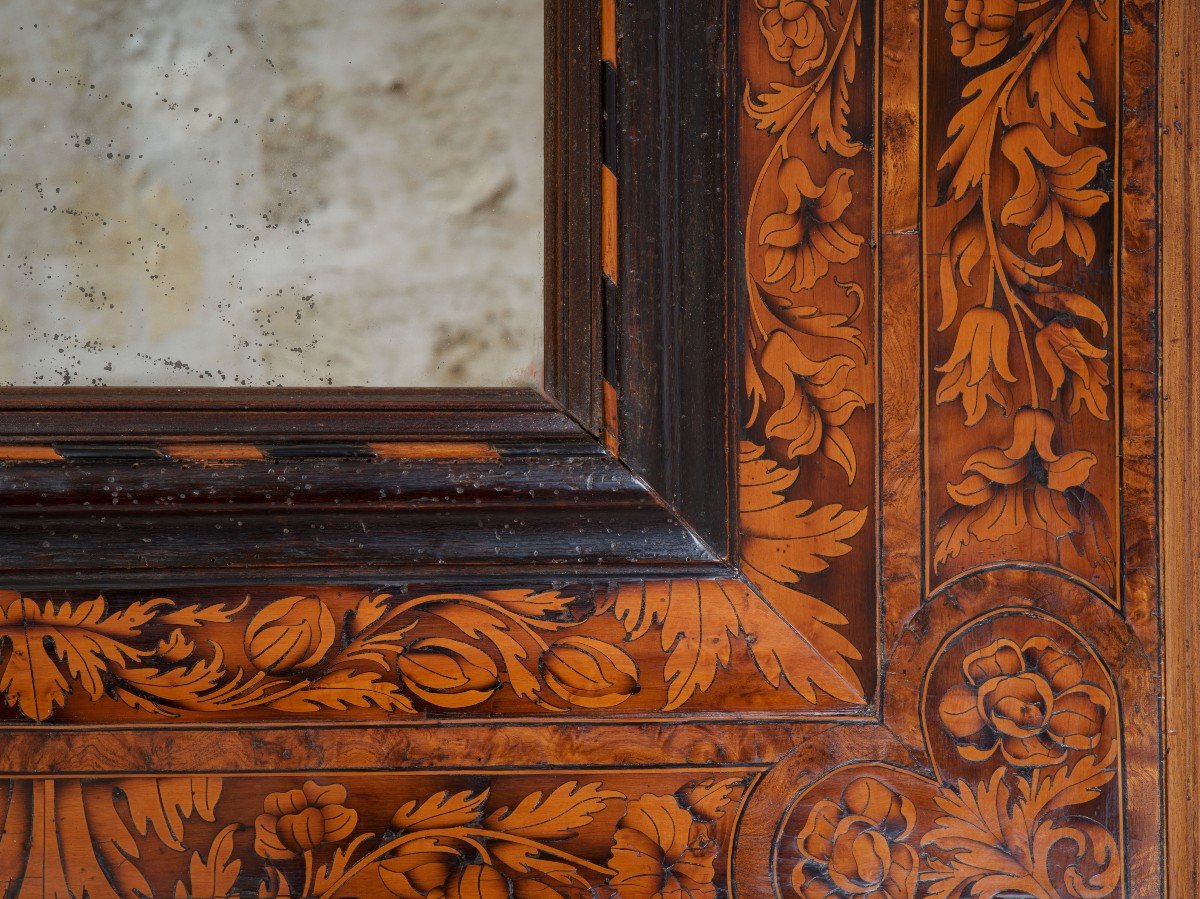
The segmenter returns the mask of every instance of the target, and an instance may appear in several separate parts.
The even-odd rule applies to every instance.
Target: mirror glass
[[[543,0],[0,0],[0,386],[524,386],[540,381],[543,301]]]

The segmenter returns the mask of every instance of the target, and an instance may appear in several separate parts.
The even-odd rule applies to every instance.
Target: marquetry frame
[[[594,378],[552,366],[551,389],[580,430],[527,396],[492,397],[467,434],[441,427],[434,396],[329,411],[325,434],[294,440],[305,396],[280,411],[286,424],[253,439],[263,409],[249,411],[240,435],[225,430],[235,408],[177,408],[137,447],[110,438],[130,430],[118,415],[99,441],[71,430],[96,413],[41,408],[53,447],[14,431],[11,440],[50,471],[84,471],[58,485],[33,475],[7,488],[27,497],[73,494],[72,517],[110,496],[88,479],[119,477],[119,494],[145,503],[171,465],[193,472],[176,487],[200,493],[239,462],[326,485],[330,505],[356,509],[384,483],[373,466],[400,480],[402,495],[370,521],[398,520],[379,546],[414,553],[401,561],[312,558],[285,540],[283,564],[217,571],[230,549],[211,542],[208,561],[148,593],[147,573],[104,571],[105,599],[86,592],[97,573],[54,571],[38,561],[9,578],[36,602],[1,608],[41,634],[78,622],[106,627],[127,660],[91,682],[79,675],[57,700],[26,690],[23,726],[9,710],[3,759],[13,846],[50,819],[87,831],[82,808],[117,835],[93,868],[138,881],[114,852],[151,839],[189,854],[191,883],[233,883],[235,823],[251,829],[268,888],[289,877],[315,892],[409,840],[453,843],[453,890],[502,895],[521,878],[521,858],[563,860],[581,884],[640,897],[647,881],[698,896],[717,883],[748,897],[834,889],[847,874],[821,841],[849,826],[889,845],[883,879],[902,892],[919,882],[949,891],[992,879],[1013,890],[1033,889],[993,857],[972,868],[970,854],[1036,830],[1072,856],[1075,888],[1059,868],[1034,885],[1060,894],[1189,895],[1195,892],[1196,674],[1190,661],[1197,569],[1188,522],[1197,516],[1195,436],[1200,414],[1190,390],[1198,240],[1191,225],[1197,119],[1186,3],[1124,0],[1122,50],[1134,88],[1097,100],[1163,124],[1160,172],[1151,129],[1130,129],[1135,155],[1112,191],[1114,254],[1161,228],[1161,283],[1128,264],[1127,307],[1111,306],[1111,359],[1126,346],[1163,366],[1113,365],[1111,404],[1132,399],[1102,443],[1056,406],[1053,439],[1030,427],[1042,463],[1108,451],[1135,529],[1110,587],[1051,562],[1040,545],[1006,547],[939,581],[926,564],[935,542],[925,491],[949,479],[923,465],[934,407],[975,415],[963,396],[934,397],[957,349],[926,316],[938,290],[936,253],[921,247],[932,202],[916,172],[934,164],[940,132],[924,121],[930,76],[884,46],[911,47],[928,66],[930,29],[944,27],[937,3],[829,3],[832,61],[852,44],[856,11],[875,42],[846,86],[856,127],[827,131],[827,157],[800,143],[778,194],[750,189],[778,161],[753,133],[788,105],[785,89],[819,55],[758,15],[779,3],[662,0],[613,6],[617,40],[578,17],[569,45],[585,62],[616,61],[619,132],[607,156],[597,129],[573,159],[605,166],[616,179],[563,212],[593,249],[552,263],[592,298],[547,329],[618,336],[591,356]],[[823,291],[816,267],[802,277],[787,217],[812,212],[787,192],[809,198],[844,182],[875,196],[870,211],[837,202],[847,221],[820,310],[825,336],[863,327],[863,372],[835,382],[854,362],[809,375],[814,333],[788,316],[746,334],[748,410],[735,386],[742,340],[658,367],[680,335],[742,334],[732,307],[788,278]],[[538,522],[529,556],[484,561],[451,543],[459,569],[424,564],[402,535],[450,498],[430,486],[454,471],[476,505],[518,469],[526,475],[509,490]],[[990,696],[1039,679],[1077,723],[1019,738],[997,731]],[[163,692],[201,634],[231,649],[208,719],[194,708],[211,699]],[[583,492],[574,523],[604,533],[633,523],[648,540],[546,559],[547,546],[568,519],[553,496]],[[868,606],[844,606],[869,637],[857,640],[861,694],[837,697],[840,584],[870,591]],[[501,847],[553,810],[573,821],[510,862],[466,864],[465,840]],[[397,680],[359,679],[376,698],[336,710],[337,680],[371,652],[393,659]],[[787,372],[838,388],[812,397],[826,437],[815,441],[787,415]],[[384,883],[449,874],[425,857],[390,863]],[[781,528],[816,511],[827,516],[824,548]],[[881,301],[904,274],[921,283],[922,309]],[[269,517],[269,480],[249,478],[238,501]],[[0,883],[31,875],[0,843]],[[725,500],[690,506],[688,485],[700,480]],[[429,679],[433,659],[455,662],[457,683]],[[921,334],[919,373],[895,335]],[[993,808],[1011,827],[990,833],[974,808]],[[692,431],[705,398],[727,413]],[[270,770],[252,790],[229,790],[246,772]],[[320,813],[323,830],[298,831],[295,816]],[[739,205],[711,178],[740,178]],[[450,529],[482,514],[449,508]],[[574,97],[595,81],[579,63]],[[741,558],[756,574],[742,579],[729,559]],[[749,74],[728,87],[722,65]],[[350,584],[399,583],[397,594]],[[733,446],[757,438],[734,467]],[[1110,336],[1064,316],[1096,341]],[[715,648],[690,654],[704,632]],[[394,794],[388,809],[361,799]],[[856,529],[844,513],[869,510]]]

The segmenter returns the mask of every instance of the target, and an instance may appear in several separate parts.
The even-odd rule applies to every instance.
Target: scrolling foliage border
[[[1097,897],[1162,894],[1162,779],[1159,708],[1153,415],[1155,342],[1153,271],[1144,262],[1154,251],[1154,3],[1054,0],[1018,3],[933,0],[924,4],[925,134],[927,177],[923,232],[930,261],[925,296],[941,300],[942,318],[927,304],[926,484],[931,502],[929,574],[935,590],[918,610],[888,609],[901,631],[887,663],[883,714],[879,726],[846,725],[812,736],[767,776],[758,805],[789,795],[777,817],[750,812],[745,830],[771,835],[773,884],[776,896]],[[1144,153],[1116,166],[1118,125],[1121,138]],[[765,860],[747,849],[737,864],[747,875]],[[931,102],[948,111],[944,131],[930,111]],[[1138,503],[1122,510],[1117,485]],[[923,689],[915,703],[906,692],[919,679]],[[1117,304],[1118,286],[1131,298]]]
[[[931,577],[934,585],[999,556],[1051,565],[1082,577],[1115,602],[1119,592],[1119,512],[1117,481],[1117,285],[1118,75],[1121,65],[1120,0],[1065,0],[988,4],[982,16],[971,3],[930,3],[926,40],[928,176],[924,238],[927,253],[928,441],[955,448],[943,464],[930,459]]]
[[[749,323],[745,360],[745,427],[739,460],[739,546],[742,578],[613,584],[603,588],[421,590],[277,589],[271,595],[112,595],[0,593],[0,722],[73,723],[284,722],[358,720],[414,721],[472,716],[606,717],[686,712],[863,713],[875,681],[874,565],[877,488],[875,258],[869,245],[875,226],[871,42],[864,39],[868,2],[856,0],[799,24],[764,0],[756,6],[759,46],[776,70],[764,93],[745,86],[747,119],[773,141],[748,202],[746,261]]]
[[[797,708],[851,708],[862,698],[855,680],[821,679],[826,663],[802,629],[773,609],[758,591],[741,581],[680,580],[573,588],[466,590],[400,588],[393,592],[337,587],[252,588],[247,592],[198,587],[181,600],[142,593],[102,595],[0,593],[0,722],[66,724],[110,723],[279,722],[378,720],[396,723],[467,717],[641,715],[696,710],[785,713]]]
[[[78,779],[16,779],[0,782],[0,894],[16,897],[62,895],[115,899],[134,896],[172,896],[181,899],[384,897],[407,899],[514,896],[523,899],[581,899],[586,896],[724,895],[732,823],[752,773],[744,772],[586,772],[574,775],[531,771],[468,777],[427,774],[329,772],[255,775],[254,781],[223,775]]]
[[[743,571],[776,608],[802,610],[825,626],[813,636],[827,659],[849,661],[856,684],[874,680],[876,565],[878,507],[878,311],[876,307],[876,144],[873,4],[857,0],[837,4],[746,0],[741,4],[741,68],[745,82],[740,130],[745,220],[746,352],[743,369],[743,442],[740,497]],[[809,565],[798,539],[819,529],[834,564]]]

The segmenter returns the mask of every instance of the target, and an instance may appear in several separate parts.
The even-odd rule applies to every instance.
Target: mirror
[[[0,0],[0,386],[526,386],[540,381],[543,301],[543,0]]]

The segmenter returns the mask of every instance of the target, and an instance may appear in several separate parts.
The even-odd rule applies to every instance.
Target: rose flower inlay
[[[1005,638],[967,656],[962,665],[966,683],[950,687],[940,703],[939,716],[947,732],[953,737],[963,758],[983,762],[998,751],[1008,763],[1022,767],[1039,767],[1064,762],[1069,750],[1090,751],[1098,748],[1111,701],[1103,689],[1085,680],[1081,663],[1046,637],[1032,637],[1020,645]]]

